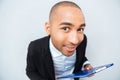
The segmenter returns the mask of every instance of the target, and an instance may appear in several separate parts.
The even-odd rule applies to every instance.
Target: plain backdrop
[[[26,65],[26,58],[28,45],[31,41],[42,37],[46,35],[47,35],[45,31],[44,25],[48,18],[50,8],[57,2],[61,0],[42,0],[44,1],[38,0],[0,0],[0,80],[29,80],[27,76],[25,71]],[[114,66],[99,73],[98,73],[92,77],[88,78],[84,78],[80,80],[119,80],[120,78],[120,0],[70,0],[76,2],[82,9],[85,16],[87,27],[86,25],[85,34],[87,35],[88,39],[88,43],[86,53],[86,55],[93,66],[97,66],[106,64],[110,63],[114,63]]]

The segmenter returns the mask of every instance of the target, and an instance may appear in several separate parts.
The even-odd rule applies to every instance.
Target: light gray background
[[[29,80],[26,75],[25,72],[26,62],[27,48],[30,41],[37,39],[46,35],[47,35],[44,28],[44,24],[48,19],[48,17],[49,11],[53,4],[61,0],[42,0],[44,1],[38,0],[0,0],[0,80]],[[86,24],[87,24],[85,32],[88,38],[88,44],[87,48],[86,55],[93,66],[97,66],[110,63],[116,64],[112,67],[99,73],[98,73],[94,76],[90,78],[85,78],[81,80],[119,80],[120,78],[120,27],[120,0],[71,0],[76,2],[82,9],[86,19]]]

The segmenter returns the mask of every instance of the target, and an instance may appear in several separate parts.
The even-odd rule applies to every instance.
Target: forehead
[[[54,15],[52,15],[52,21],[59,22],[59,21],[64,22],[66,22],[79,23],[77,22],[81,23],[79,22],[84,23],[84,17],[82,12],[79,8],[73,7],[68,6],[70,7],[66,7],[60,6],[60,8],[59,6],[57,10],[56,8],[56,12],[55,10]]]
[[[69,9],[73,9],[71,10],[75,9],[81,12],[83,11],[78,7],[74,6],[60,5],[62,6],[57,6],[52,8],[50,13],[49,18],[53,17],[56,13],[59,13],[57,12],[61,10],[62,12],[62,10],[65,11],[67,10],[68,11]],[[62,13],[64,13],[63,11]],[[66,10],[65,10],[65,9],[66,9]]]

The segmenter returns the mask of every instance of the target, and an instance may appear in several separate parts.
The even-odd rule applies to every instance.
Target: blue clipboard
[[[111,64],[101,65],[103,66],[94,67],[93,69],[89,70],[82,70],[76,73],[64,76],[59,77],[56,79],[65,78],[82,78],[87,77],[93,74],[97,73],[106,69],[114,65],[112,62]]]

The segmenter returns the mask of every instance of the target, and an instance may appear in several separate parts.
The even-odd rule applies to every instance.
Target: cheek
[[[81,33],[78,37],[79,41],[80,44],[83,40],[84,38],[84,37],[83,33],[82,35]]]
[[[52,36],[55,38],[53,38],[56,42],[61,43],[63,43],[66,39],[65,40],[65,35],[59,34],[60,33],[56,33]]]
[[[65,34],[63,33],[59,30],[57,29],[55,29],[51,31],[51,36],[55,37],[53,38],[59,41],[64,39],[65,38]]]
[[[84,38],[84,33],[81,37],[81,42],[82,42]]]
[[[53,27],[55,28],[51,28],[51,31],[50,35],[52,39],[55,43],[56,44],[60,44],[64,43],[67,39],[66,40],[67,35],[57,28]]]
[[[55,33],[51,35],[51,39],[52,39],[54,44],[57,48],[62,46],[66,41],[66,39],[65,35],[62,34],[58,32]]]
[[[57,50],[58,49],[60,52],[62,49],[62,47],[64,43],[64,41],[61,35],[57,34],[52,35],[51,37],[53,44]]]

